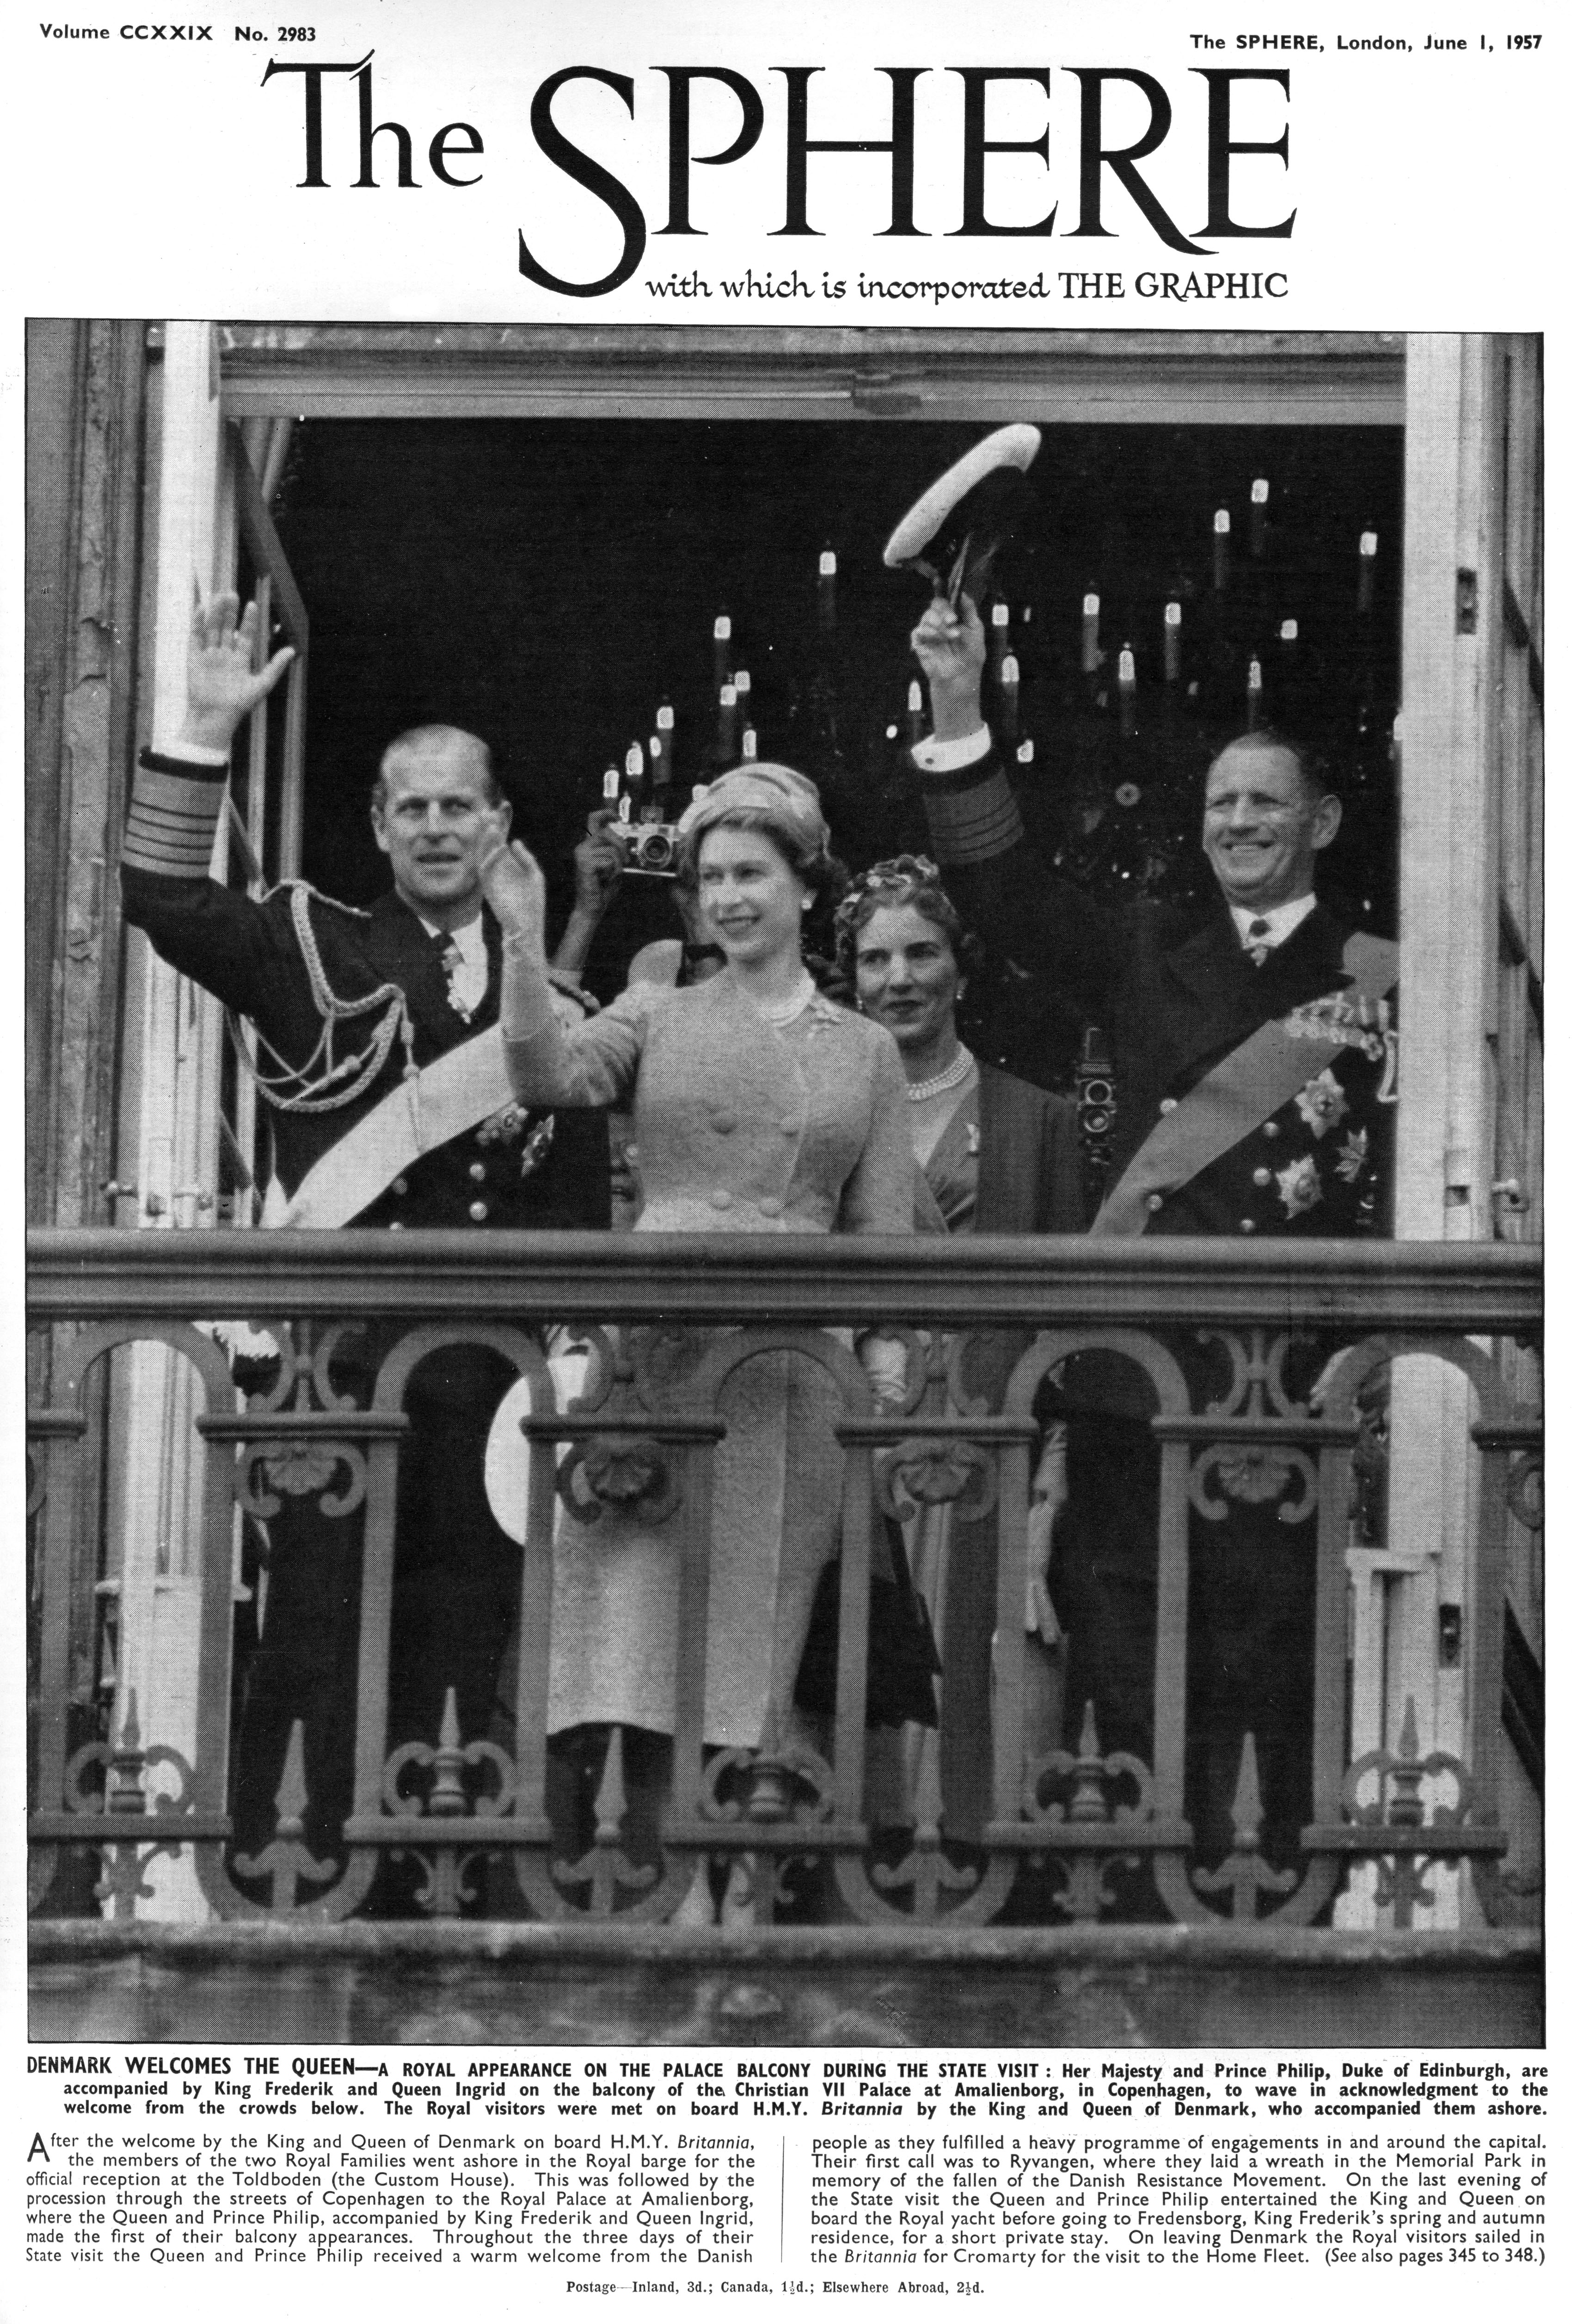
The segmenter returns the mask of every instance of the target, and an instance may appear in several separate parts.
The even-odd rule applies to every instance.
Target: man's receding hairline
[[[373,806],[385,807],[390,774],[396,770],[396,764],[426,746],[461,742],[477,756],[488,807],[504,805],[506,797],[495,773],[490,747],[481,736],[451,724],[439,722],[426,724],[402,731],[384,747],[372,788]]]
[[[1214,756],[1206,770],[1205,787],[1208,792],[1211,779],[1224,758],[1236,752],[1275,752],[1290,759],[1301,787],[1311,805],[1328,796],[1336,796],[1335,788],[1320,767],[1313,752],[1292,737],[1267,728],[1232,737]]]

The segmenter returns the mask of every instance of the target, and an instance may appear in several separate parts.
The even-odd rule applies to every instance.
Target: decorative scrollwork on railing
[[[452,1818],[472,1813],[470,1796],[464,1781],[465,1770],[488,1766],[497,1775],[497,1788],[483,1796],[486,1813],[505,1814],[516,1797],[516,1774],[511,1760],[500,1747],[484,1737],[466,1744],[460,1741],[455,1689],[447,1688],[437,1746],[418,1740],[402,1744],[389,1757],[383,1770],[383,1803],[391,1814]],[[430,1768],[433,1779],[423,1798],[402,1788],[404,1775],[411,1768]]]
[[[1191,1467],[1188,1489],[1191,1501],[1200,1514],[1215,1521],[1227,1517],[1229,1502],[1262,1503],[1279,1499],[1297,1478],[1299,1488],[1298,1499],[1284,1500],[1278,1513],[1284,1524],[1302,1521],[1315,1509],[1318,1489],[1317,1463],[1302,1448],[1270,1443],[1224,1441],[1208,1446],[1197,1455]],[[1219,1492],[1208,1489],[1208,1478],[1214,1474]]]
[[[332,1517],[346,1516],[361,1503],[366,1492],[367,1474],[364,1452],[348,1443],[332,1439],[286,1437],[264,1445],[248,1444],[239,1462],[236,1498],[244,1513],[264,1519],[278,1513],[284,1497],[301,1499],[315,1495],[323,1515]],[[346,1479],[337,1492],[328,1489],[341,1468]]]
[[[69,1810],[88,1816],[123,1817],[189,1813],[195,1791],[195,1773],[187,1758],[173,1747],[162,1744],[143,1748],[135,1688],[129,1688],[118,1743],[99,1740],[84,1745],[72,1757],[66,1768],[65,1800]],[[143,1779],[150,1767],[170,1766],[180,1780],[177,1794],[159,1792],[150,1797]],[[83,1778],[93,1766],[105,1770],[102,1792],[84,1790]]]
[[[914,1821],[908,1854],[892,1866],[874,1865],[871,1869],[872,1885],[883,1895],[907,1893],[912,1919],[930,1923],[947,1916],[947,1899],[957,1901],[977,1888],[980,1874],[977,1867],[955,1863],[945,1854],[939,1759],[939,1736],[935,1729],[923,1729],[920,1738]]]
[[[248,1412],[274,1413],[289,1410],[350,1413],[356,1408],[355,1396],[333,1389],[330,1373],[347,1342],[363,1336],[365,1325],[356,1318],[336,1321],[319,1328],[311,1320],[273,1323],[264,1336],[276,1351],[278,1372],[269,1387],[247,1398]],[[223,1326],[215,1326],[221,1339],[225,1338]]]
[[[1392,1905],[1396,1927],[1411,1928],[1414,1906],[1434,1904],[1435,1894],[1424,1883],[1431,1864],[1456,1862],[1460,1850],[1447,1849],[1447,1834],[1458,1832],[1469,1821],[1474,1799],[1473,1779],[1464,1762],[1454,1754],[1438,1748],[1420,1755],[1415,1698],[1409,1694],[1396,1748],[1381,1748],[1364,1753],[1350,1765],[1344,1781],[1341,1803],[1353,1823],[1403,1836],[1410,1844],[1400,1853],[1381,1857],[1375,1902]],[[1439,1777],[1449,1777],[1456,1789],[1454,1802],[1425,1803],[1421,1786]],[[1379,1783],[1375,1798],[1362,1801],[1358,1794],[1365,1778],[1373,1775]],[[1411,1836],[1421,1831],[1434,1838],[1433,1846],[1415,1849]]]
[[[1206,1406],[1208,1416],[1262,1417],[1268,1413],[1298,1419],[1305,1416],[1305,1406],[1290,1397],[1283,1380],[1283,1369],[1290,1351],[1296,1344],[1308,1344],[1306,1335],[1295,1331],[1270,1333],[1263,1327],[1252,1327],[1246,1334],[1229,1330],[1204,1329],[1196,1333],[1199,1342],[1222,1347],[1230,1360],[1232,1378],[1226,1393]]]
[[[361,1324],[337,1322],[316,1334],[311,1324],[280,1323],[270,1336],[277,1347],[278,1375],[267,1389],[248,1397],[243,1420],[217,1414],[199,1420],[199,1433],[216,1441],[234,1441],[237,1446],[236,1502],[245,1513],[263,1520],[277,1514],[284,1499],[315,1498],[325,1517],[344,1517],[363,1502],[368,1487],[365,1452],[356,1441],[366,1418],[352,1396],[334,1390],[329,1373],[345,1339],[360,1335]]]
[[[623,1763],[623,1731],[620,1724],[613,1728],[595,1803],[596,1825],[590,1846],[578,1861],[552,1860],[552,1878],[561,1886],[589,1888],[586,1910],[590,1917],[606,1918],[615,1914],[618,1889],[644,1893],[652,1888],[660,1873],[657,1865],[633,1863],[623,1847],[623,1827],[627,1807]]]
[[[316,1858],[304,1842],[304,1819],[310,1798],[305,1780],[302,1724],[298,1719],[291,1725],[280,1784],[273,1802],[278,1814],[273,1838],[255,1854],[236,1854],[233,1869],[243,1878],[269,1884],[271,1910],[281,1914],[294,1912],[301,1886],[325,1886],[340,1869],[336,1861]]]
[[[649,1436],[618,1434],[583,1438],[572,1443],[556,1468],[557,1492],[570,1513],[587,1525],[596,1523],[608,1509],[631,1514],[636,1509],[645,1523],[657,1526],[673,1514],[680,1504],[680,1493],[675,1471],[661,1445]]]
[[[1093,1839],[1106,1831],[1110,1840],[1153,1820],[1153,1780],[1149,1767],[1132,1752],[1102,1753],[1093,1703],[1087,1702],[1077,1750],[1057,1749],[1030,1761],[1023,1784],[1022,1808],[1030,1822]],[[1033,1863],[1052,1856],[1061,1870],[1053,1897],[1073,1921],[1095,1921],[1116,1901],[1107,1876],[1115,1869],[1134,1870],[1140,1856],[1111,1846],[1105,1850],[1080,1846],[1075,1851],[1031,1850]]]
[[[730,1747],[715,1754],[705,1766],[699,1807],[704,1817],[724,1825],[743,1822],[770,1830],[808,1830],[828,1820],[835,1808],[835,1771],[806,1741],[781,1742],[773,1708],[770,1710],[758,1747]]]
[[[1290,1896],[1299,1886],[1300,1875],[1292,1869],[1278,1869],[1270,1865],[1261,1851],[1261,1828],[1263,1812],[1254,1736],[1247,1732],[1243,1742],[1238,1775],[1231,1812],[1234,1844],[1222,1864],[1214,1869],[1197,1868],[1191,1873],[1191,1884],[1198,1895],[1228,1895],[1234,1922],[1251,1922],[1257,1919],[1262,1898]]]
[[[421,1866],[426,1877],[414,1896],[417,1905],[438,1917],[454,1918],[462,1904],[475,1902],[478,1893],[468,1868],[486,1853],[487,1842],[466,1845],[460,1821],[481,1812],[490,1817],[505,1814],[516,1798],[517,1778],[513,1763],[500,1747],[485,1738],[464,1743],[460,1738],[455,1689],[448,1687],[436,1746],[417,1739],[397,1747],[385,1762],[382,1787],[383,1803],[393,1816],[423,1818],[453,1830],[453,1842],[426,1847],[405,1842],[393,1847],[393,1855],[410,1858]],[[490,1768],[496,1775],[496,1786],[472,1803],[465,1773],[478,1768]],[[424,1794],[404,1789],[404,1777],[416,1769],[430,1770],[431,1781]]]
[[[714,1833],[714,1854],[729,1864],[720,1918],[729,1923],[763,1924],[773,1921],[778,1906],[792,1900],[794,1868],[813,1867],[824,1853],[824,1833],[837,1805],[834,1770],[802,1739],[783,1739],[772,1705],[756,1747],[728,1746],[704,1763],[696,1805],[700,1818]],[[702,1849],[697,1857],[670,1850],[661,1893],[680,1902],[707,1858]]]
[[[885,1514],[899,1520],[911,1519],[921,1508],[953,1504],[957,1520],[967,1521],[985,1516],[995,1505],[998,1492],[997,1462],[992,1450],[958,1437],[903,1439],[874,1462],[878,1504]]]
[[[135,1689],[129,1689],[118,1742],[97,1741],[86,1744],[73,1755],[65,1770],[64,1795],[68,1809],[98,1828],[82,1833],[100,1847],[100,1875],[93,1892],[117,1920],[134,1917],[137,1901],[151,1898],[154,1893],[143,1877],[148,1865],[159,1856],[179,1857],[183,1841],[163,1833],[146,1844],[137,1837],[137,1824],[148,1817],[184,1816],[191,1810],[195,1788],[195,1772],[182,1754],[169,1745],[142,1746]],[[144,1779],[150,1767],[171,1767],[180,1782],[175,1795],[161,1791],[150,1796]],[[94,1766],[104,1770],[101,1793],[84,1789],[84,1778]]]
[[[944,1336],[889,1322],[859,1341],[865,1366],[875,1381],[875,1394],[885,1409],[895,1415],[911,1415],[924,1409],[942,1410],[947,1382],[948,1351]]]

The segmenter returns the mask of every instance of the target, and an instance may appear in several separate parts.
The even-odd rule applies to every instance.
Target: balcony
[[[43,1232],[30,1236],[32,1746],[29,1820],[34,2034],[43,2038],[677,2040],[964,2039],[999,2043],[1456,2040],[1538,2042],[1540,1948],[1524,1902],[1522,1766],[1535,1750],[1511,1581],[1536,1554],[1541,1423],[1512,1393],[1543,1314],[1538,1252],[1508,1246],[722,1238]],[[388,1733],[394,1510],[409,1375],[423,1355],[457,1342],[489,1346],[532,1383],[517,1673],[504,1731],[466,1732],[451,1694],[434,1735]],[[784,1351],[831,1384],[844,1461],[835,1708],[814,1748],[769,1719],[757,1748],[707,1751],[704,1738],[711,1489],[735,1368]],[[1149,1757],[1103,1743],[1095,1704],[1058,1734],[1044,1731],[1022,1618],[1042,1383],[1089,1351],[1140,1379],[1156,1452],[1156,1602]],[[238,1851],[232,1824],[241,1520],[310,1495],[364,1530],[351,1810],[328,1848],[315,1840],[299,1731],[290,1740],[266,1846]],[[1193,1810],[1191,1517],[1233,1502],[1279,1503],[1314,1540],[1309,1814],[1287,1853],[1267,1844],[1254,1736],[1236,1754],[1223,1848],[1200,1846]],[[568,1849],[549,1812],[546,1708],[558,1509],[624,1509],[669,1532],[680,1576],[674,1738],[652,1848],[633,1846],[622,1730],[611,1731],[583,1840]],[[909,1726],[877,1779],[865,1730],[870,1596],[882,1525],[946,1508],[996,1525],[997,1575],[986,1812],[965,1838],[950,1829],[937,1735]],[[1382,1445],[1394,1365],[1420,1388],[1390,1399],[1392,1436],[1461,1412],[1473,1536],[1466,1589],[1433,1632],[1437,1684],[1384,1643],[1382,1593],[1424,1563],[1382,1482]],[[170,1446],[156,1518],[140,1517],[116,1480],[153,1417],[151,1360]],[[537,1334],[569,1320],[593,1353],[587,1388],[562,1411]],[[282,1354],[240,1385],[214,1317],[266,1326]],[[962,1342],[1007,1334],[1003,1390],[983,1406],[963,1387]],[[162,1586],[187,1599],[157,1654],[134,1646],[133,1593]],[[879,1398],[849,1340],[874,1329],[903,1349],[901,1386]],[[709,1866],[746,1925],[690,1927],[684,1904]],[[652,1326],[698,1333],[676,1388],[641,1355]],[[350,1396],[336,1364],[361,1325],[379,1355],[366,1394]],[[128,1548],[147,1522],[159,1535],[151,1566]]]

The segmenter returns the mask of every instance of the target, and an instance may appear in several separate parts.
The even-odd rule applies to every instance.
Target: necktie
[[[1258,917],[1251,922],[1246,932],[1245,947],[1256,966],[1260,967],[1264,962],[1271,948],[1270,941],[1271,930],[1269,922]]]

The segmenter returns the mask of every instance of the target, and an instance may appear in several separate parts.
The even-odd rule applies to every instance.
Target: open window
[[[1404,944],[1397,1231],[1429,1240],[1538,1238],[1540,1231],[1542,607],[1539,582],[1540,350],[1532,339],[1278,335],[527,330],[167,324],[159,335],[149,514],[152,700],[168,712],[182,683],[192,582],[234,581],[298,650],[288,680],[242,738],[214,874],[253,889],[298,872],[363,903],[381,881],[365,816],[379,747],[398,726],[446,715],[499,740],[521,811],[560,865],[608,765],[648,731],[662,698],[675,701],[685,780],[714,743],[712,620],[733,616],[761,708],[761,746],[786,756],[848,750],[855,846],[916,839],[893,779],[910,675],[902,655],[919,604],[882,576],[876,608],[863,570],[909,493],[984,427],[1028,418],[1047,430],[1043,482],[1070,513],[1013,609],[1013,641],[1044,673],[1054,734],[1072,733],[1105,796],[1093,851],[1126,833],[1133,873],[1169,827],[1139,812],[1152,783],[1105,780],[1098,751],[1142,759],[1142,718],[1164,716],[1162,619],[1189,551],[1132,536],[1138,492],[1181,502],[1203,525],[1225,504],[1220,449],[1229,459],[1233,558],[1247,578],[1258,476],[1285,551],[1303,519],[1303,613],[1259,591],[1258,618],[1230,631],[1197,604],[1186,685],[1248,716],[1249,670],[1305,703],[1364,791],[1346,858],[1353,911]],[[1452,1627],[1475,1618],[1464,1548],[1472,1460],[1458,1390],[1422,1378],[1393,1391],[1388,1537],[1357,1572],[1355,1714],[1393,1743],[1411,1692],[1422,1739],[1466,1753],[1470,1726],[1503,1707],[1462,1700]],[[178,1230],[256,1223],[267,1176],[265,1127],[221,1013],[135,940],[128,965],[120,1179],[137,1187],[137,1222]],[[184,1528],[195,1521],[172,1447],[191,1441],[172,1369],[139,1350],[116,1388],[139,1422],[113,1490],[124,1572],[148,1582],[132,1659],[168,1702],[179,1699]],[[1515,1566],[1506,1722],[1529,1791],[1541,1635],[1535,1504],[1525,1497]],[[1121,733],[1116,655],[1134,650],[1142,705],[1133,737]],[[1078,662],[1081,603],[1097,583],[1102,664]],[[627,908],[623,952],[656,932],[658,889]],[[841,552],[834,639],[827,643],[818,559]],[[800,538],[772,495],[788,463],[795,505],[814,505]],[[500,613],[476,545],[515,588]],[[1033,778],[1055,815],[1046,727]],[[1206,597],[1215,549],[1205,534],[1195,570]],[[1502,1351],[1522,1400],[1529,1358]]]

